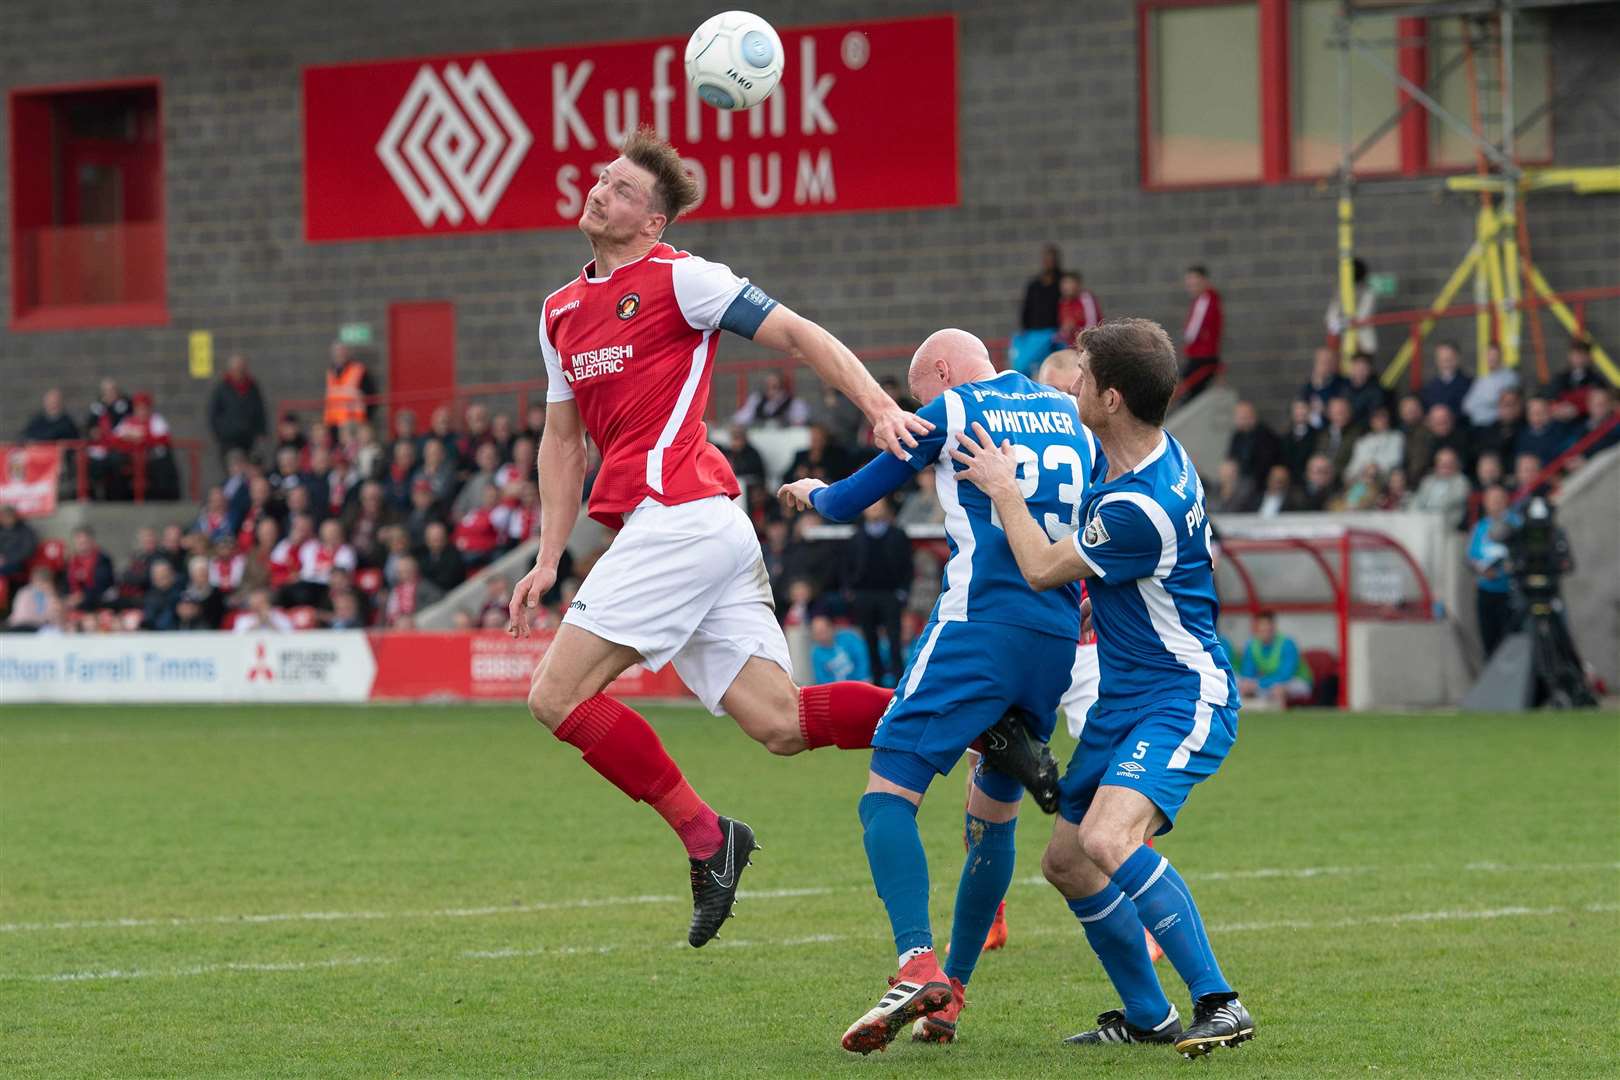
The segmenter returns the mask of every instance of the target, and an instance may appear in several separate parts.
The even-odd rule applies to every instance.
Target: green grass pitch
[[[688,912],[684,853],[653,812],[626,801],[515,707],[163,708],[0,708],[0,1076],[9,1077],[841,1077],[1231,1076],[1236,1077],[1620,1077],[1620,715],[1432,716],[1251,715],[1223,772],[1196,791],[1176,832],[1160,843],[1195,890],[1221,961],[1260,1023],[1256,1041],[1194,1065],[1159,1047],[1073,1050],[1058,1042],[1115,1002],[1071,915],[1037,875],[1049,820],[1026,815],[1009,909],[1011,946],[981,961],[955,1047],[896,1046],[864,1060],[842,1054],[837,1037],[882,991],[895,959],[862,853],[855,807],[867,756],[832,750],[774,759],[726,722],[681,707],[651,710],[669,749],[717,810],[749,820],[764,844],[724,937],[698,952],[683,945]],[[920,817],[933,871],[935,927],[943,945],[961,856],[961,771],[936,785]],[[1185,989],[1164,962],[1159,971],[1186,1013]]]

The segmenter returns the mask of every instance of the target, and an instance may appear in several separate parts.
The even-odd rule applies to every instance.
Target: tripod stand
[[[1532,595],[1526,599],[1525,630],[1531,638],[1531,671],[1535,680],[1534,701],[1559,709],[1596,706],[1597,702],[1588,685],[1584,669],[1564,617],[1563,606],[1555,591],[1549,595]]]

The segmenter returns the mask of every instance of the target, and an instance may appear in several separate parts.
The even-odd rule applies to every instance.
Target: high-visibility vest
[[[364,364],[352,360],[339,372],[335,372],[328,366],[326,377],[326,389],[324,411],[324,423],[328,426],[341,426],[348,423],[361,423],[367,418],[362,402],[361,381],[365,372]]]

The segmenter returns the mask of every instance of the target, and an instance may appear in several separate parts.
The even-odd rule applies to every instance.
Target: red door
[[[389,420],[402,409],[410,409],[416,414],[418,431],[425,431],[434,409],[452,401],[455,382],[455,324],[453,303],[444,301],[391,303],[388,318],[389,366],[388,388],[394,403]]]

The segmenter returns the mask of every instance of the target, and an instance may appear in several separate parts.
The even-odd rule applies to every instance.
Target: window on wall
[[[1148,188],[1313,179],[1332,174],[1340,163],[1340,51],[1334,40],[1340,0],[1139,0],[1142,179]],[[1356,161],[1357,174],[1416,174],[1473,167],[1472,144],[1416,105],[1395,116],[1408,100],[1386,73],[1358,50],[1351,54],[1350,123],[1353,147],[1374,139]],[[1386,65],[1422,87],[1465,122],[1470,118],[1470,77],[1461,51],[1463,30],[1477,37],[1486,31],[1460,19],[1362,15],[1353,22],[1353,33]],[[1551,62],[1543,20],[1521,14],[1516,22],[1514,113],[1518,124],[1546,105],[1551,88]],[[1520,161],[1548,161],[1551,156],[1551,116],[1544,110],[1518,134],[1517,151]],[[1486,88],[1502,78],[1493,63],[1475,73]],[[1486,115],[1487,130],[1495,138],[1498,118]],[[1495,56],[1494,45],[1475,57]]]
[[[1514,120],[1518,133],[1515,147],[1520,160],[1546,160],[1551,158],[1551,114],[1545,107],[1551,87],[1551,56],[1544,22],[1521,14],[1515,23],[1514,72]],[[1472,45],[1474,73],[1481,85],[1502,86],[1505,73],[1496,65],[1483,62],[1498,55],[1495,43],[1486,44],[1481,29],[1460,19],[1430,20],[1430,57],[1436,73],[1427,90],[1452,114],[1471,123],[1469,41]],[[1427,116],[1430,163],[1443,168],[1472,168],[1477,163],[1474,144],[1436,118]],[[1500,146],[1503,117],[1495,111],[1484,111],[1481,120],[1488,139]],[[1520,125],[1540,109],[1539,117],[1526,128]]]
[[[1309,176],[1333,172],[1339,165],[1341,112],[1339,99],[1340,51],[1333,43],[1339,0],[1300,0],[1291,11],[1290,56],[1292,120],[1290,170],[1294,175]],[[1364,61],[1351,60],[1352,145],[1359,146],[1383,124],[1400,105],[1395,84],[1383,74],[1371,69]],[[1384,16],[1356,19],[1357,36],[1378,43],[1374,49],[1391,68],[1398,67],[1396,18]],[[1357,171],[1369,172],[1399,170],[1399,133],[1394,125],[1356,161]]]
[[[1258,9],[1252,2],[1166,9],[1155,14],[1152,30],[1150,173],[1160,182],[1170,184],[1252,180],[1261,178],[1260,118],[1255,106],[1259,91],[1259,75],[1255,65],[1242,59],[1251,56],[1258,31]],[[1228,56],[1236,61],[1212,73],[1211,56]]]
[[[11,158],[12,328],[20,331],[167,323],[161,131],[157,84],[148,82],[107,86],[13,90],[10,96]]]

